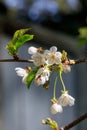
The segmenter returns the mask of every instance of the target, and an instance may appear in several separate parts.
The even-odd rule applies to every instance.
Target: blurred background
[[[30,57],[27,52],[28,47],[31,46],[42,47],[46,49],[52,46],[57,46],[59,51],[62,51],[63,49],[68,52],[69,58],[76,59],[84,57],[87,57],[87,47],[86,45],[79,47],[78,44],[78,37],[79,33],[78,31],[80,27],[87,26],[87,0],[13,0],[0,0],[0,59],[7,58],[11,58],[6,51],[5,47],[8,42],[12,37],[13,33],[18,29],[25,28],[31,28],[30,33],[35,35],[34,39],[19,49],[19,53],[21,57],[26,59]],[[30,90],[27,90],[26,86],[21,82],[21,78],[17,77],[15,71],[14,72],[15,67],[24,67],[30,64],[22,63],[0,63],[0,130],[42,130],[49,129],[48,127],[41,124],[41,120],[45,118],[50,117],[58,122],[60,127],[69,123],[87,111],[87,102],[86,98],[87,94],[87,63],[76,65],[72,67],[72,71],[68,74],[64,74],[63,77],[66,86],[69,91],[70,95],[72,95],[76,100],[74,107],[68,107],[64,108],[64,112],[62,114],[58,114],[53,116],[50,112],[51,100],[53,93],[53,83],[55,75],[53,75],[52,80],[50,84],[50,88],[46,91],[42,87],[37,87],[32,84]],[[87,122],[86,120],[71,129],[72,130],[80,130],[87,129]],[[57,86],[58,95],[60,96],[61,84],[59,80]]]

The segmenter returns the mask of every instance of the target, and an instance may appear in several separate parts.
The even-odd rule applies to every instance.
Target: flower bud
[[[28,48],[28,52],[29,54],[33,54],[37,53],[37,50],[39,50],[35,47],[32,46]]]

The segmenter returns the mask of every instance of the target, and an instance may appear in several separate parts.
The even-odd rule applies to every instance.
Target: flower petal
[[[67,106],[67,105],[71,106],[74,105],[75,99],[67,93],[64,94],[63,93],[59,99],[58,98],[59,104],[61,104],[63,106]]]
[[[37,53],[37,48],[32,46],[28,48],[28,52],[29,54],[33,54]]]
[[[62,106],[56,103],[53,103],[50,109],[52,114],[57,114],[58,112],[61,113],[63,111]]]

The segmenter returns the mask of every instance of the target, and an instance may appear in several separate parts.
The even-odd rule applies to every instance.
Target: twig
[[[22,62],[33,63],[33,60],[32,59],[26,60],[28,59],[22,59],[18,57],[18,59],[13,58],[15,59],[0,59],[0,62]],[[87,58],[82,58],[84,59],[71,60],[66,60],[64,63],[66,62],[66,64],[71,65],[73,65],[81,63],[87,62]]]
[[[84,59],[73,60],[75,61],[75,65],[76,64],[87,62],[87,58],[83,58]]]
[[[34,61],[30,59],[29,60],[25,59],[24,59],[0,59],[0,62],[23,62],[32,63]]]
[[[84,114],[72,122],[65,126],[60,128],[59,130],[68,130],[76,125],[87,118],[87,113]]]

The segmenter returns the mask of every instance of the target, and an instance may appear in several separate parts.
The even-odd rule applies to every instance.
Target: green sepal
[[[61,90],[61,93],[64,94],[68,94],[68,91],[66,90]]]
[[[43,87],[46,91],[49,87],[49,81],[45,81],[47,82],[43,85]]]
[[[62,62],[66,60],[67,58],[67,53],[64,49],[62,52]]]
[[[35,77],[37,72],[37,69],[33,70],[31,70],[28,75],[26,79],[26,84],[28,89],[29,89],[31,84]]]

